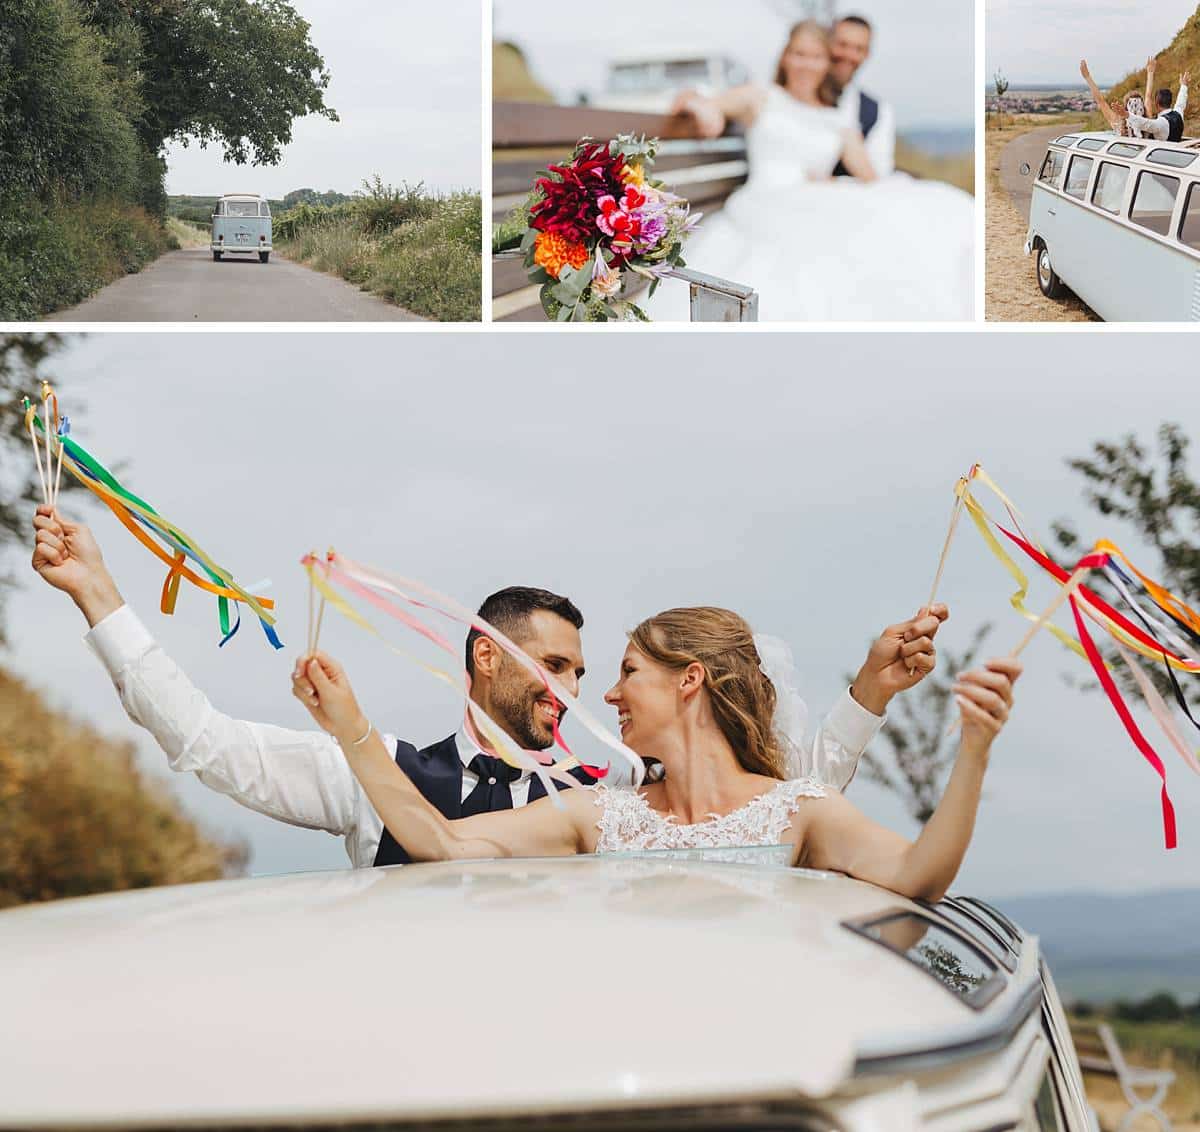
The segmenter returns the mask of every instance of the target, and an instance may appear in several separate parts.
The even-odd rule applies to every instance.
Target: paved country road
[[[1068,128],[1060,124],[1055,126],[1037,128],[1020,135],[1009,142],[1001,152],[998,173],[1001,182],[1023,220],[1027,223],[1030,211],[1032,186],[1042,163],[1049,140],[1069,132]],[[1028,163],[1031,171],[1024,176],[1019,171],[1021,163]]]
[[[207,247],[170,251],[138,273],[122,277],[80,305],[48,315],[49,320],[110,322],[151,321],[198,321],[235,322],[416,321],[419,317],[330,275],[323,274],[272,254],[269,264],[261,264],[256,257],[229,257],[215,263]]]

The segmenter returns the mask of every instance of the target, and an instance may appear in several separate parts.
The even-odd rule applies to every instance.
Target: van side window
[[[1200,190],[1200,183],[1194,182],[1189,186],[1182,217],[1179,234],[1180,241],[1189,247],[1200,249]]]
[[[1045,157],[1038,179],[1041,182],[1057,185],[1064,165],[1064,155],[1060,152],[1053,150],[1049,150]]]
[[[1167,236],[1171,217],[1180,182],[1178,178],[1144,170],[1139,174],[1130,211],[1130,221],[1160,235]]]
[[[1057,1092],[1049,1067],[1047,1067],[1034,1103],[1034,1127],[1040,1132],[1062,1132],[1063,1126]]]
[[[1071,158],[1064,190],[1067,194],[1081,200],[1085,199],[1087,182],[1094,162],[1093,158],[1076,155]]]
[[[1129,167],[1109,162],[1101,162],[1092,197],[1093,204],[1107,212],[1116,215],[1120,213],[1125,189],[1129,174]]]

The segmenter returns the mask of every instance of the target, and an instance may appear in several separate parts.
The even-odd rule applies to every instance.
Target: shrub
[[[323,205],[304,202],[274,217],[274,240],[286,244],[286,253],[321,270],[332,272],[418,314],[444,321],[475,321],[480,319],[482,203],[480,193],[459,192],[443,196],[426,195],[422,185],[391,189],[376,179],[364,183],[368,191],[347,204]]]
[[[156,885],[215,879],[244,869],[245,847],[221,845],[207,837],[183,812],[169,790],[137,768],[133,744],[116,742],[51,710],[44,698],[7,672],[0,670],[0,906]]]
[[[169,238],[161,223],[141,208],[109,199],[70,201],[61,198],[45,203],[28,196],[11,196],[0,203],[0,320],[28,320],[83,300],[100,287],[123,274],[136,272],[169,248]]]

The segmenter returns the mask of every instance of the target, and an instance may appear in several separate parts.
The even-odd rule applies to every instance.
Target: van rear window
[[[1200,190],[1200,184],[1192,183],[1189,187],[1180,226],[1179,238],[1182,243],[1191,248],[1200,250]]]
[[[1071,158],[1064,189],[1067,194],[1081,200],[1085,199],[1087,183],[1094,163],[1093,158],[1076,155]]]
[[[969,1006],[978,1010],[1003,990],[1006,979],[995,960],[972,941],[936,923],[929,917],[908,911],[899,910],[863,920],[843,922],[847,929],[879,944],[912,963]]]
[[[1154,149],[1147,156],[1147,160],[1178,168],[1184,168],[1192,164],[1196,158],[1196,154],[1169,149]]]
[[[1178,178],[1143,170],[1139,174],[1130,211],[1130,219],[1134,223],[1160,235],[1167,236],[1175,201],[1180,185]]]

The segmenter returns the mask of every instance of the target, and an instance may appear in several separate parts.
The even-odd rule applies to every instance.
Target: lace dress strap
[[[683,826],[652,809],[642,793],[631,788],[610,788],[599,783],[594,791],[594,802],[601,810],[597,826],[600,832],[596,853],[636,850],[775,845],[779,843],[802,799],[826,797],[826,789],[811,777],[783,781],[731,813],[721,816],[713,815],[703,822]]]

